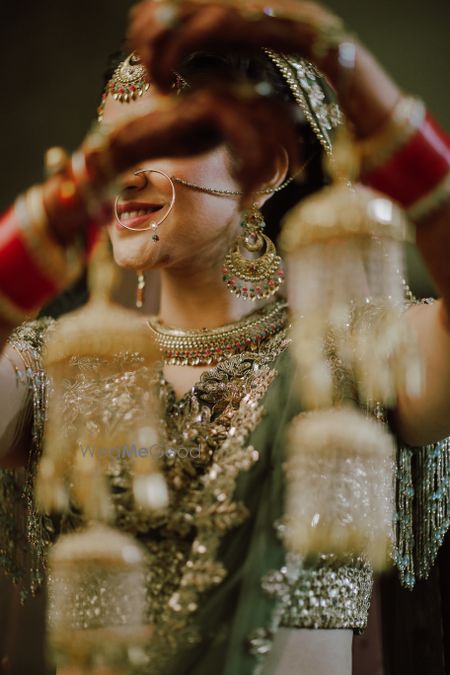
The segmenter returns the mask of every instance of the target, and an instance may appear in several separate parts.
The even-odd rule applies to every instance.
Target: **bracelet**
[[[379,135],[362,143],[363,164],[362,181],[399,202],[406,210],[411,219],[417,222],[427,217],[444,203],[450,196],[450,138],[426,111],[424,105],[416,99],[406,99],[397,105],[392,119]],[[367,148],[375,148],[370,157]]]
[[[58,289],[62,289],[75,279],[80,273],[82,268],[83,256],[81,243],[79,239],[74,244],[66,248],[57,243],[52,237],[49,231],[47,215],[43,201],[43,192],[41,186],[34,186],[23,195],[18,198],[15,204],[15,213],[22,238],[29,252],[33,256],[35,263],[41,270],[43,274],[50,278]]]
[[[44,303],[77,278],[81,271],[83,263],[83,251],[80,242],[66,249],[58,245],[49,234],[46,212],[44,207],[41,187],[37,186],[32,188],[18,198],[13,206],[0,220],[0,315],[3,321],[15,325],[34,317]]]
[[[358,141],[357,145],[360,156],[362,173],[366,174],[384,165],[401,147],[405,145],[420,128],[423,123],[426,113],[425,104],[420,99],[410,96],[402,96],[394,107],[386,124],[382,126],[381,130],[369,137]]]

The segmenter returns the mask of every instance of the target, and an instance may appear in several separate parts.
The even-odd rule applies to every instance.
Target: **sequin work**
[[[147,549],[148,559],[146,583],[148,623],[155,627],[150,646],[136,661],[136,674],[149,667],[153,673],[163,672],[179,649],[196,643],[200,638],[195,625],[195,613],[202,593],[220,584],[227,574],[217,556],[218,548],[225,534],[247,518],[247,507],[233,499],[236,479],[239,473],[250,469],[259,457],[257,449],[246,446],[246,440],[264,414],[261,400],[277,373],[272,363],[288,344],[287,334],[288,314],[286,310],[282,327],[260,350],[245,352],[230,357],[203,374],[194,388],[178,402],[172,389],[159,372],[147,378],[150,386],[158,383],[163,413],[161,421],[163,453],[159,460],[170,491],[169,508],[163,512],[146,513],[133,502],[130,465],[126,458],[112,458],[108,463],[108,478],[116,513],[116,526],[136,536]],[[81,415],[89,427],[91,418],[98,420],[98,405],[105,411],[100,424],[113,424],[121,418],[133,420],[132,397],[127,397],[127,362],[133,355],[117,356],[117,376],[111,379],[93,377],[99,365],[96,357],[72,357],[77,375],[67,379],[63,393],[67,429],[76,428]],[[75,623],[82,626],[90,619],[83,614],[87,608],[93,617],[105,613],[104,600],[93,593],[73,608]],[[83,521],[74,504],[60,522],[60,533],[66,533],[78,528]],[[59,665],[64,664],[64,655],[58,655]],[[123,666],[130,668],[128,660]]]
[[[313,561],[304,561],[293,553],[286,555],[286,566],[267,575],[262,582],[263,589],[271,595],[275,595],[281,602],[280,626],[319,629],[347,628],[362,631],[366,625],[372,587],[372,572],[370,566],[360,558],[354,558],[345,563],[331,555],[320,555]]]
[[[24,364],[23,369],[16,369],[17,380],[27,384],[29,393],[24,416],[31,426],[31,443],[26,467],[19,469],[0,469],[0,525],[2,533],[0,540],[0,566],[9,574],[15,582],[22,582],[21,603],[30,593],[34,595],[43,583],[45,576],[46,553],[55,533],[52,520],[36,508],[33,494],[37,465],[40,454],[45,421],[47,380],[42,368],[41,353],[47,331],[52,329],[55,321],[48,317],[27,322],[16,328],[7,341],[20,355]]]

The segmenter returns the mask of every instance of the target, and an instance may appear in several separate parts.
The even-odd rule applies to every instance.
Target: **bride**
[[[33,443],[38,457],[45,424],[45,397],[41,385],[41,352],[55,324],[48,316],[34,320],[39,310],[75,278],[101,226],[107,230],[116,264],[137,272],[139,305],[147,271],[159,270],[160,286],[158,316],[143,317],[164,358],[156,382],[163,405],[163,431],[173,454],[164,458],[163,469],[170,495],[167,516],[146,519],[119,494],[117,524],[138,537],[148,550],[147,621],[155,628],[140,664],[125,656],[104,664],[127,673],[205,674],[215,670],[225,675],[306,673],[350,675],[352,634],[365,628],[373,574],[367,562],[355,556],[343,561],[326,554],[309,562],[287,557],[276,529],[283,512],[284,431],[301,409],[294,390],[295,370],[290,353],[290,311],[283,284],[284,272],[276,251],[259,265],[251,246],[265,235],[266,251],[273,252],[281,221],[292,205],[326,184],[322,158],[333,150],[333,130],[341,119],[329,85],[309,61],[329,78],[363,148],[363,179],[403,204],[417,224],[417,243],[442,297],[432,304],[412,304],[403,315],[415,333],[426,373],[426,389],[415,399],[399,390],[391,425],[400,443],[412,447],[433,444],[449,435],[450,329],[450,282],[445,254],[449,241],[448,169],[450,162],[450,142],[417,100],[406,98],[363,46],[349,40],[340,21],[316,4],[278,0],[269,11],[262,2],[245,9],[234,3],[142,2],[133,11],[128,35],[134,50],[112,66],[99,112],[104,135],[84,145],[71,163],[62,157],[52,179],[21,196],[0,222],[1,397],[0,448],[4,485],[1,508],[11,522],[10,468],[25,464]],[[48,530],[42,541],[32,538],[30,545],[41,552],[32,575],[38,587],[52,535]],[[4,534],[10,570],[17,560],[13,523]],[[60,653],[58,673],[73,674],[75,666]],[[107,190],[113,173],[119,176],[113,203]],[[236,240],[251,257],[236,256]],[[76,411],[76,397],[66,403]]]

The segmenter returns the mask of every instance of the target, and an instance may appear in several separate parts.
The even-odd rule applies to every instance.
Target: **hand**
[[[353,125],[356,136],[365,137],[377,132],[389,116],[400,96],[400,90],[373,57],[359,42],[355,42],[354,67],[344,72],[339,57],[339,44],[348,39],[342,20],[317,3],[298,0],[251,0],[244,2],[240,0],[192,0],[179,2],[144,0],[132,10],[128,34],[129,46],[140,54],[155,84],[165,91],[169,90],[173,80],[173,73],[188,54],[198,50],[242,49],[268,47],[281,52],[300,54],[315,64],[328,78],[336,90],[340,105]]]
[[[236,0],[213,2],[198,0],[175,3],[168,0],[156,3],[152,0],[144,0],[135,7],[131,14],[128,38],[129,45],[138,52],[149,72],[152,80],[163,90],[168,91],[173,80],[173,73],[187,55],[198,50],[219,49],[232,45],[234,49],[254,47],[266,47],[285,52],[299,53],[320,66],[320,49],[328,39],[336,41],[336,35],[343,35],[344,28],[340,19],[316,3],[293,0],[272,0],[269,13],[267,0],[253,0],[249,3]]]
[[[245,197],[271,177],[272,169],[269,158],[276,155],[280,144],[286,149],[292,169],[299,168],[299,143],[295,133],[293,113],[292,108],[273,98],[259,96],[250,88],[237,84],[233,85],[216,83],[214,87],[204,90],[198,90],[180,99],[175,98],[171,106],[148,114],[134,120],[112,134],[110,148],[115,168],[119,173],[143,160],[155,157],[186,156],[208,151],[223,141],[231,146],[233,156],[240,158],[234,171]],[[274,134],[274,120],[278,130]]]

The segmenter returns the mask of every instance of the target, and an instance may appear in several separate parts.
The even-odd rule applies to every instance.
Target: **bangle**
[[[34,187],[18,198],[13,206],[0,220],[0,315],[2,320],[9,324],[16,325],[35,316],[43,304],[75,279],[81,271],[83,262],[82,250],[79,242],[66,250],[55,242],[48,232],[45,208],[43,203],[41,187]]]
[[[417,101],[410,104],[410,113],[403,127],[393,122],[384,133],[385,138],[390,138],[391,142],[385,145],[385,149],[382,153],[380,144],[380,156],[385,158],[381,165],[374,161],[370,169],[363,165],[363,182],[384,193],[400,203],[406,210],[411,219],[417,222],[428,216],[450,197],[450,138]],[[406,101],[400,109],[407,110]],[[386,150],[389,145],[391,151]]]
[[[55,282],[48,278],[36,264],[34,257],[30,252],[21,233],[15,208],[10,208],[0,219],[0,314],[2,319],[11,324],[17,325],[28,319],[33,317],[48,297],[57,292]]]
[[[14,207],[17,221],[22,238],[27,249],[42,273],[53,281],[58,289],[62,289],[75,279],[81,272],[83,259],[80,240],[65,248],[56,242],[49,232],[48,221],[43,199],[42,187],[34,186],[17,199]]]
[[[369,137],[358,141],[358,148],[361,160],[361,169],[363,174],[367,174],[379,167],[383,166],[401,147],[405,145],[420,128],[423,123],[426,113],[425,104],[420,99],[410,96],[402,96],[393,109],[386,124],[382,126],[381,130]]]

